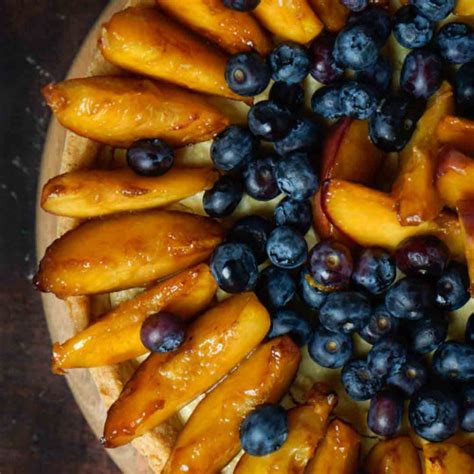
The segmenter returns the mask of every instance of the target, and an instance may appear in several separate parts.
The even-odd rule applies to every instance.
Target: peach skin
[[[253,12],[262,25],[274,34],[286,40],[291,40],[303,44],[307,43],[320,34],[324,27],[323,24],[313,11],[306,0],[262,0]]]
[[[464,118],[449,115],[443,118],[438,125],[436,132],[438,140],[443,143],[453,146],[467,153],[474,153],[474,121]]]
[[[222,241],[223,231],[219,223],[211,219],[180,212],[153,210],[130,214],[123,214],[105,219],[85,222],[56,240],[48,248],[35,278],[36,285],[39,290],[53,293],[59,297],[104,293],[121,289],[140,287],[161,278],[201,262],[208,258],[216,246]]]
[[[301,357],[300,348],[287,336],[273,339],[262,345],[230,375],[204,398],[195,409],[176,442],[164,473],[171,474],[179,472],[191,472],[195,474],[207,474],[218,473],[236,456],[240,449],[239,431],[241,423],[248,414],[259,405],[265,403],[277,403],[286,392],[296,373]]]
[[[149,138],[160,138],[175,146],[180,146],[209,140],[229,125],[229,119],[203,97],[169,85],[142,79],[108,76],[100,76],[78,79],[73,79],[58,83],[48,85],[42,89],[44,98],[61,125],[81,136],[112,146],[127,147],[137,140]]]
[[[254,50],[262,55],[266,55],[272,50],[272,40],[250,13],[236,11],[224,6],[222,0],[188,0],[184,2],[178,2],[174,0],[156,0],[156,4],[164,11],[199,34],[204,36],[231,54],[250,51]]]
[[[346,7],[345,8],[339,0],[309,0],[310,3],[317,15],[321,20],[327,29],[332,32],[337,32],[343,29],[346,23],[349,11]]]
[[[153,353],[141,365],[124,388],[119,398],[109,409],[104,430],[104,442],[106,447],[115,447],[125,444],[163,422],[182,407],[213,386],[261,342],[269,330],[270,322],[269,314],[253,293],[243,293],[229,298],[213,308],[200,317],[189,327],[185,341],[176,351],[168,353]]]
[[[153,286],[130,300],[126,301],[103,315],[88,327],[68,340],[61,344],[57,343],[53,344],[53,372],[62,373],[66,370],[72,368],[96,367],[118,363],[140,356],[148,352],[141,342],[140,331],[142,323],[148,316],[165,310],[185,320],[199,313],[209,305],[213,298],[217,289],[216,283],[207,265],[202,264],[178,274]]]
[[[457,446],[449,443],[428,443],[423,446],[423,455],[425,467],[425,474],[470,474],[474,473],[474,458]]]
[[[340,420],[336,419],[329,426],[326,435],[319,446],[314,457],[306,469],[305,474],[355,474],[357,471],[359,458],[360,444],[360,437],[354,429]]]
[[[288,413],[288,424],[289,432],[288,437],[279,450],[264,456],[252,456],[248,454],[244,454],[234,470],[234,474],[269,474],[277,472],[285,473],[302,474],[307,464],[312,457],[318,445],[325,435],[331,412],[337,404],[337,395],[324,384],[316,383],[310,391],[304,404],[291,409]]]
[[[397,202],[399,219],[403,226],[416,226],[425,221],[434,219],[439,213],[442,207],[441,201],[433,185],[437,162],[437,156],[440,146],[436,136],[436,130],[439,123],[444,117],[453,113],[454,109],[454,103],[453,90],[449,83],[444,82],[435,95],[431,98],[426,111],[419,121],[416,129],[410,141],[400,154],[400,171],[393,187],[392,194]]]
[[[103,55],[109,62],[130,71],[166,81],[197,91],[238,100],[246,100],[229,89],[225,80],[225,71],[227,56],[178,24],[152,7],[130,7],[113,15],[109,22],[103,25],[99,46]]]
[[[53,178],[43,187],[41,198],[41,205],[44,210],[52,214],[69,217],[86,218],[102,216],[119,212],[141,210],[165,206],[200,192],[211,188],[218,177],[217,171],[207,168],[182,168],[175,166],[162,176],[152,177],[139,176],[128,168],[112,170],[83,170],[70,172]]]
[[[365,462],[365,467],[367,474],[422,474],[422,470],[418,453],[410,438],[406,436],[402,436],[391,439],[380,441],[371,449]]]

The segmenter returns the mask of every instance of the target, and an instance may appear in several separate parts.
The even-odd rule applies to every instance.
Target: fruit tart
[[[468,2],[449,0],[374,1],[364,0],[193,0],[183,5],[167,0],[132,0],[112,5],[96,31],[87,71],[75,67],[75,76],[41,90],[58,123],[67,130],[57,171],[44,166],[39,225],[51,229],[33,284],[54,300],[70,330],[53,341],[51,370],[58,375],[89,371],[107,411],[100,441],[112,451],[129,444],[146,458],[149,468],[129,460],[123,471],[167,473],[404,473],[474,474],[474,289],[474,37]]]

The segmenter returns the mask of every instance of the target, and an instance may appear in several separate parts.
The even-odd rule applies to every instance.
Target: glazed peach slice
[[[338,1],[330,0],[309,0],[312,7],[327,29],[332,32],[337,32],[343,29],[346,23],[349,12],[349,10]]]
[[[474,121],[464,118],[449,115],[442,119],[438,125],[436,132],[438,140],[442,143],[448,144],[468,153],[474,153]]]
[[[153,7],[131,7],[117,13],[103,26],[99,46],[104,57],[110,62],[125,69],[141,74],[173,83],[199,92],[240,100],[245,99],[231,91],[225,80],[226,55],[166,16]]]
[[[423,446],[423,454],[425,469],[425,474],[472,474],[474,471],[474,458],[457,446],[449,443],[428,443]]]
[[[370,451],[365,463],[365,467],[367,474],[422,474],[422,470],[418,453],[410,438],[405,436],[402,436],[391,439],[378,442]]]
[[[61,125],[77,134],[111,146],[127,147],[136,140],[148,138],[160,138],[173,145],[180,146],[209,140],[229,124],[229,119],[203,97],[169,85],[142,79],[108,76],[102,76],[70,80],[45,86],[42,91],[45,99]]]
[[[153,210],[89,221],[68,232],[51,244],[41,262],[38,273],[35,278],[36,287],[42,291],[53,293],[59,297],[103,293],[121,289],[140,287],[158,279],[204,261],[222,240],[223,231],[219,223],[211,219],[180,212]]]
[[[336,419],[329,426],[326,435],[319,446],[314,457],[306,469],[305,474],[356,474],[358,467],[360,444],[360,436],[355,430],[345,423],[340,420]]]
[[[72,368],[96,367],[118,363],[140,356],[148,352],[141,342],[140,331],[143,321],[152,314],[165,310],[185,320],[199,313],[209,305],[213,298],[217,289],[216,283],[207,265],[201,264],[178,274],[151,287],[130,300],[125,301],[115,308],[106,313],[88,327],[62,344],[57,343],[53,344],[53,371],[58,374]]]
[[[270,319],[268,313],[253,293],[243,293],[229,298],[200,316],[189,328],[185,342],[174,352],[151,354],[141,365],[124,388],[119,398],[109,409],[104,430],[105,447],[116,447],[127,443],[163,422],[185,405],[214,385],[263,340],[270,327]]]
[[[394,184],[392,193],[397,203],[400,222],[405,226],[416,226],[425,221],[434,219],[439,213],[442,207],[441,201],[433,185],[437,162],[437,156],[440,145],[437,139],[436,132],[437,126],[444,117],[453,113],[454,109],[454,100],[452,87],[445,81],[436,94],[431,98],[426,111],[419,121],[416,129],[410,141],[400,154],[400,169],[399,174]]]
[[[53,178],[43,187],[41,199],[41,205],[44,210],[53,214],[67,217],[88,218],[106,215],[123,211],[131,211],[162,207],[208,189],[212,187],[218,176],[217,172],[208,168],[184,168],[174,167],[165,174],[157,177],[141,177],[129,169],[103,170],[83,170],[70,172]]]
[[[276,403],[285,394],[297,371],[301,357],[300,349],[287,335],[272,340],[262,345],[230,375],[207,395],[198,405],[178,437],[164,473],[191,472],[197,474],[210,474],[220,472],[240,451],[239,431],[241,423],[250,412],[262,403]]]
[[[262,0],[254,11],[252,12],[262,24],[272,33],[286,40],[291,40],[303,44],[308,42],[321,33],[324,26],[309,5],[307,0]]]
[[[470,0],[457,0],[456,5],[454,12],[455,15],[462,16],[469,16],[474,15],[474,3]]]
[[[464,243],[460,224],[456,216],[448,212],[443,212],[435,220],[423,222],[417,226],[402,226],[398,219],[395,200],[388,194],[368,188],[362,185],[342,180],[332,179],[324,183],[322,187],[322,197],[323,209],[333,225],[355,242],[363,247],[378,246],[394,251],[400,242],[409,237],[430,234],[437,236],[447,244],[453,257],[460,260],[464,260]]]
[[[252,456],[248,454],[244,454],[234,470],[234,474],[268,474],[276,472],[287,473],[303,473],[307,464],[313,455],[318,445],[325,435],[329,419],[329,415],[337,404],[337,395],[325,385],[316,383],[310,391],[304,404],[291,409],[288,413],[288,424],[289,432],[288,437],[279,450],[265,456]]]
[[[224,6],[222,0],[188,0],[184,2],[178,2],[174,0],[156,0],[156,4],[167,13],[196,32],[204,36],[232,54],[254,50],[263,55],[268,54],[272,48],[272,42],[270,37],[261,27],[256,20],[250,13],[240,12],[231,9]]]

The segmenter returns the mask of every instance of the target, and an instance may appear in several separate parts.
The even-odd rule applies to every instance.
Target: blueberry
[[[439,21],[445,19],[451,12],[454,8],[455,4],[455,0],[410,0],[410,3],[416,7],[420,12],[423,15],[427,18],[433,21]]]
[[[474,33],[469,25],[462,23],[450,23],[443,26],[436,35],[435,39],[435,43],[441,55],[446,62],[454,64],[463,64],[474,60]]]
[[[281,43],[273,49],[268,58],[269,63],[273,80],[285,82],[290,84],[299,83],[308,75],[310,68],[310,58],[307,49],[299,44],[287,41]]]
[[[399,340],[392,338],[385,338],[375,343],[369,352],[367,358],[369,370],[377,377],[387,377],[401,370],[407,360],[407,350],[404,344]]]
[[[402,68],[400,78],[400,88],[414,97],[427,99],[436,92],[442,83],[443,75],[443,65],[441,57],[435,52],[425,48],[419,48],[411,51],[405,58]]]
[[[449,341],[443,343],[438,347],[433,356],[432,365],[434,373],[441,378],[448,381],[474,382],[474,347],[469,345],[453,341]]]
[[[387,292],[385,298],[385,303],[388,310],[394,317],[411,320],[417,320],[428,316],[434,305],[434,291],[431,284],[427,281],[416,277],[407,277],[397,281]]]
[[[237,94],[244,96],[254,96],[259,94],[265,90],[269,83],[271,74],[268,66],[264,59],[256,53],[252,52],[245,52],[231,56],[227,62],[225,72],[225,79],[230,89]]]
[[[302,270],[300,274],[299,283],[299,293],[301,298],[306,305],[313,309],[320,309],[324,303],[329,293],[321,291],[314,287],[309,282],[311,278],[306,270]]]
[[[250,129],[253,134],[269,141],[275,141],[284,137],[288,132],[293,124],[293,120],[289,111],[276,103],[268,100],[261,101],[252,106],[248,114],[248,124]]]
[[[266,248],[269,259],[277,267],[288,269],[294,269],[304,264],[307,258],[307,245],[305,239],[296,231],[290,227],[286,226],[280,226],[273,230],[268,239]]]
[[[258,148],[258,141],[247,128],[242,127],[235,125],[231,125],[222,132],[215,138],[211,147],[211,158],[215,167],[220,170],[227,172],[240,170],[255,158]]]
[[[289,226],[294,228],[304,235],[307,233],[311,226],[312,218],[312,211],[309,201],[296,201],[286,197],[276,207],[274,213],[275,224],[278,226]]]
[[[271,453],[279,449],[287,439],[288,435],[288,418],[285,410],[280,405],[264,404],[259,406],[247,415],[240,427],[240,442],[243,450],[247,453],[253,456],[263,456]]]
[[[368,369],[367,361],[362,359],[353,359],[344,366],[341,375],[341,381],[344,388],[348,394],[353,400],[362,401],[371,399],[383,386],[383,379],[374,376]]]
[[[271,338],[287,334],[291,336],[294,341],[301,347],[307,344],[311,337],[312,329],[309,321],[298,312],[288,309],[282,308],[275,311],[272,315],[271,327],[267,337]]]
[[[413,100],[406,97],[392,97],[390,96],[382,101],[374,115],[370,118],[369,125],[369,135],[371,140],[377,147],[386,152],[394,152],[401,151],[409,141],[416,127],[417,123],[424,111],[424,102],[420,100]]]
[[[377,43],[381,46],[386,42],[389,37],[392,30],[392,24],[389,12],[385,8],[375,6],[366,9],[362,12],[351,14],[348,19],[348,25],[362,25],[369,29],[372,36],[376,39]]]
[[[376,63],[379,55],[380,48],[380,44],[372,28],[366,26],[361,24],[357,24],[348,26],[339,33],[335,42],[333,55],[337,63],[340,67],[356,70],[362,70]]]
[[[390,60],[384,56],[380,56],[376,63],[356,73],[355,78],[359,82],[368,84],[375,88],[380,94],[386,91],[390,88],[392,77],[392,66]]]
[[[212,217],[224,217],[230,215],[235,209],[241,200],[243,192],[242,185],[240,181],[230,176],[221,176],[215,183],[213,187],[205,192],[203,196],[203,206],[206,213]]]
[[[359,335],[368,343],[373,344],[385,337],[390,336],[394,337],[397,333],[399,328],[399,320],[390,314],[383,303],[380,303],[373,309],[367,324],[359,331]]]
[[[250,11],[254,9],[259,5],[261,0],[223,0],[224,5],[228,8],[239,11],[244,12]]]
[[[312,248],[309,255],[309,271],[317,287],[323,290],[328,291],[344,289],[349,285],[353,269],[353,262],[350,250],[342,243],[332,240],[322,240]]]
[[[460,263],[454,261],[449,263],[444,272],[437,281],[435,287],[435,302],[438,307],[448,311],[453,311],[458,309],[465,305],[470,300],[469,285],[469,278],[466,266]]]
[[[289,154],[283,159],[279,160],[276,166],[276,178],[279,189],[291,199],[300,201],[308,199],[316,192],[319,186],[319,179],[306,153],[302,152],[294,152]]]
[[[474,61],[465,64],[457,71],[454,82],[455,95],[458,112],[461,116],[474,119]]]
[[[270,90],[269,99],[280,106],[294,112],[296,112],[303,108],[305,99],[305,92],[303,86],[300,84],[288,84],[284,82],[275,82]]]
[[[340,0],[341,4],[343,5],[350,10],[355,12],[359,12],[367,8],[369,1],[367,0]]]
[[[331,120],[339,118],[343,116],[339,101],[340,85],[331,85],[329,86],[324,86],[315,91],[311,100],[311,106],[314,113],[320,115],[325,118]]]
[[[340,103],[339,107],[343,114],[361,120],[367,119],[374,114],[377,107],[378,98],[374,89],[369,85],[360,83],[356,81],[349,81],[342,86],[340,91],[339,98]]]
[[[296,285],[290,273],[286,270],[272,266],[271,265],[261,272],[257,284],[256,293],[263,304],[271,309],[284,307],[293,300],[296,290]]]
[[[334,35],[326,34],[319,34],[313,41],[309,49],[309,53],[311,58],[311,67],[310,74],[315,80],[323,84],[330,84],[335,82],[343,76],[344,71],[336,62],[333,56],[334,45],[336,37]]]
[[[317,150],[320,148],[323,140],[323,130],[321,126],[313,120],[309,118],[301,118],[296,120],[296,121],[286,136],[279,140],[274,142],[274,149],[278,154],[283,156],[296,151],[302,151],[309,152]]]
[[[340,331],[348,334],[359,331],[368,323],[371,313],[371,306],[367,297],[363,293],[352,291],[342,291],[340,292],[334,292],[330,293],[321,308],[319,318],[322,325],[327,329],[336,332]]]
[[[465,341],[466,343],[472,345],[470,346],[474,346],[474,313],[469,316],[466,326],[465,333]]]
[[[367,420],[368,427],[375,433],[385,437],[394,436],[400,431],[404,405],[403,403],[403,399],[397,391],[390,389],[385,389],[376,394],[372,399],[370,403]]]
[[[166,312],[159,313],[150,315],[142,324],[140,332],[140,338],[143,345],[151,352],[168,352],[176,350],[184,341],[186,334],[186,327],[183,321],[171,314]]]
[[[147,139],[134,142],[127,151],[127,164],[135,173],[144,176],[160,176],[167,172],[174,164],[174,151],[167,143],[159,139]]]
[[[355,284],[364,288],[365,290],[374,295],[379,295],[385,292],[392,284],[396,277],[396,272],[395,261],[391,254],[382,248],[372,247],[364,250],[360,255],[355,264],[354,271],[352,275],[352,279]]]
[[[216,280],[220,288],[229,293],[239,293],[253,289],[256,283],[258,275],[258,270],[256,260],[251,250],[247,245],[239,243],[225,243],[216,248],[211,258],[210,266],[212,274]]]
[[[429,43],[433,36],[434,32],[434,23],[421,14],[413,5],[406,5],[398,10],[394,17],[393,33],[398,42],[403,46],[410,49],[422,47]]]
[[[423,276],[437,278],[441,276],[447,264],[449,257],[449,250],[445,243],[436,237],[428,235],[426,236],[417,236],[406,239],[398,245],[395,254],[396,265],[405,274],[411,276]]]
[[[464,384],[462,391],[461,419],[461,430],[468,432],[474,432],[474,383]]]
[[[434,350],[446,339],[448,331],[448,319],[443,313],[433,312],[431,316],[414,322],[410,322],[408,329],[408,336],[410,340],[412,350],[424,355]]]
[[[353,341],[350,335],[342,333],[336,333],[329,331],[323,327],[320,327],[315,330],[311,339],[308,344],[308,351],[311,358],[318,364],[323,367],[330,368],[339,368],[344,366],[352,356],[353,348]]]
[[[262,263],[267,259],[266,248],[266,244],[269,234],[271,233],[272,227],[271,223],[263,217],[258,215],[250,215],[244,217],[237,221],[228,234],[227,239],[231,242],[244,243],[250,247],[254,254],[258,263]]]
[[[416,434],[425,439],[432,442],[438,442],[443,441],[456,433],[459,428],[459,424],[460,410],[455,396],[448,390],[444,387],[433,387],[427,386],[418,391],[410,402],[409,409],[409,420],[412,427]]]
[[[245,188],[246,192],[256,200],[267,201],[276,197],[280,192],[277,184],[276,175],[276,166],[277,158],[271,155],[269,156],[252,161],[245,169],[243,173]]]
[[[422,358],[418,356],[409,355],[405,364],[401,368],[390,375],[387,380],[388,385],[397,389],[404,394],[406,398],[411,398],[421,387],[425,385],[428,379],[428,370],[426,364]]]

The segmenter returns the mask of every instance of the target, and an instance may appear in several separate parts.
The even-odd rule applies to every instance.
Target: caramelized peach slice
[[[140,176],[128,169],[106,170],[83,170],[70,172],[53,178],[44,186],[41,198],[41,207],[50,213],[62,216],[81,218],[90,218],[125,211],[139,210],[164,206],[180,200],[212,187],[218,176],[217,172],[208,168],[182,168],[174,167],[164,175],[156,177],[146,177]]]
[[[307,474],[355,474],[357,471],[360,446],[360,437],[354,429],[340,420],[336,419],[331,423],[325,436],[318,448],[314,457],[305,472]]]
[[[287,473],[303,473],[306,466],[326,432],[329,415],[337,403],[337,396],[322,384],[315,384],[308,395],[306,403],[291,409],[288,413],[288,423],[289,431],[288,438],[279,450],[265,456],[253,456],[246,454],[242,457],[234,470],[234,474],[268,474],[276,472]]]
[[[313,11],[306,0],[262,0],[253,12],[259,21],[272,33],[286,40],[291,40],[303,44],[308,42],[321,33],[324,26],[323,24]]]
[[[474,458],[457,446],[449,443],[428,443],[423,446],[423,454],[425,466],[425,474],[472,474],[474,471]]]
[[[362,185],[342,180],[333,179],[325,182],[322,188],[322,197],[323,209],[333,225],[355,242],[364,247],[379,246],[394,251],[400,242],[409,237],[430,234],[437,236],[447,244],[453,257],[462,260],[464,259],[464,247],[463,238],[459,222],[456,216],[449,213],[442,213],[435,220],[423,222],[417,226],[402,226],[397,218],[396,203],[392,196],[366,187]]]
[[[350,11],[341,4],[339,0],[309,0],[312,7],[327,29],[332,32],[338,32],[345,26],[349,12]]]
[[[474,3],[470,0],[457,0],[456,5],[454,12],[455,15],[462,16],[469,16],[474,15]]]
[[[209,305],[213,298],[217,289],[216,283],[207,265],[201,264],[157,284],[130,300],[126,301],[102,316],[90,326],[62,344],[57,343],[53,344],[53,372],[60,373],[70,368],[87,367],[94,367],[113,364],[134,358],[149,352],[143,345],[140,338],[140,331],[142,323],[147,317],[162,310],[166,310],[185,320],[199,313]]]
[[[431,99],[427,109],[419,121],[416,129],[410,141],[400,154],[400,171],[393,188],[393,195],[397,202],[399,219],[403,226],[416,226],[425,221],[434,219],[439,213],[442,207],[441,201],[433,185],[436,168],[437,155],[440,144],[436,137],[436,130],[439,123],[444,117],[453,113],[454,109],[454,100],[452,88],[446,81]]]
[[[459,149],[468,153],[474,153],[474,121],[464,118],[449,115],[443,118],[438,125],[436,132],[438,140],[442,143],[452,145]]]
[[[193,90],[239,100],[245,99],[231,91],[227,85],[224,75],[227,59],[225,55],[210,45],[152,7],[131,7],[117,13],[103,27],[99,45],[101,52],[108,61],[120,67],[137,73],[171,82]]]
[[[127,443],[163,422],[177,411],[216,383],[262,341],[270,328],[270,319],[268,313],[253,293],[243,293],[227,299],[201,316],[189,327],[186,340],[174,353],[153,353],[138,369],[124,388],[119,398],[109,410],[104,430],[105,447],[116,447]]]
[[[136,140],[148,138],[160,138],[174,145],[179,146],[208,140],[229,125],[229,120],[217,109],[200,96],[172,86],[141,79],[106,76],[79,79],[74,79],[46,86],[42,91],[47,103],[60,123],[77,134],[112,146],[127,147]]]
[[[188,0],[184,2],[178,2],[174,0],[156,0],[157,5],[163,10],[199,34],[203,35],[227,51],[232,54],[254,50],[263,55],[268,54],[272,48],[272,42],[270,38],[250,13],[239,12],[228,8],[224,6],[222,0]]]
[[[365,466],[367,474],[422,474],[422,470],[418,453],[410,438],[404,436],[378,442],[372,449],[369,454],[366,461]]]
[[[301,358],[300,350],[288,336],[273,339],[261,346],[227,378],[207,395],[198,405],[178,437],[164,473],[191,472],[197,474],[209,474],[218,472],[227,465],[240,450],[239,434],[240,424],[249,412],[262,403],[276,403],[285,394],[295,375]]]
[[[61,237],[51,244],[41,262],[35,281],[36,285],[41,291],[53,293],[60,297],[103,293],[115,290],[138,287],[203,261],[209,256],[217,245],[222,241],[223,231],[219,223],[210,219],[185,213],[153,210],[138,213],[121,215],[102,220],[95,220],[84,223]]]

